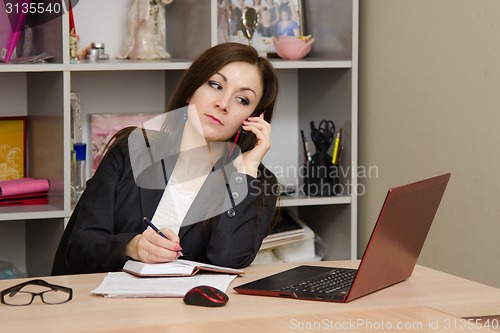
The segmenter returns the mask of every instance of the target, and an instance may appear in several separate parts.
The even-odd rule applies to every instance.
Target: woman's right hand
[[[163,237],[150,228],[147,228],[143,233],[136,236],[129,241],[126,248],[126,255],[136,260],[146,263],[159,263],[172,261],[177,259],[180,255],[181,247],[179,237],[169,229],[165,228],[161,230],[167,238]]]

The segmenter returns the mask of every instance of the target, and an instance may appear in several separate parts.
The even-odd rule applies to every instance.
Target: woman
[[[263,9],[263,5],[261,4],[261,0],[253,0],[253,3],[251,7],[254,8],[258,15],[260,15]]]
[[[241,18],[242,19],[244,11],[245,12],[248,7],[248,6],[245,5],[245,0],[237,0],[237,3],[233,3],[232,6],[232,16],[233,24],[235,25],[235,29],[233,32],[234,35],[236,35],[238,31],[242,30]]]
[[[275,193],[271,190],[277,182],[275,176],[260,163],[270,147],[271,121],[278,92],[278,80],[272,65],[249,46],[237,43],[224,43],[206,50],[184,73],[170,101],[167,110],[183,110],[182,127],[168,123],[169,130],[160,133],[170,138],[168,142],[159,142],[153,134],[128,128],[119,132],[92,178],[87,183],[86,189],[77,205],[67,226],[56,254],[52,275],[115,271],[120,270],[128,258],[148,263],[168,262],[177,259],[182,254],[183,258],[223,266],[241,268],[250,265],[269,231],[277,200]],[[231,208],[206,219],[202,222],[192,221],[181,226],[178,234],[169,228],[161,228],[167,239],[156,233],[143,221],[143,217],[152,217],[155,224],[162,219],[155,219],[161,212],[168,214],[178,206],[168,204],[179,197],[166,195],[172,179],[181,180],[191,175],[188,170],[204,168],[209,171],[195,172],[198,177],[184,188],[195,194],[190,208],[206,205],[217,199],[212,190],[202,191],[219,169],[226,178],[222,192],[246,185],[247,194],[238,198],[237,191],[230,193]],[[146,133],[140,139],[145,139],[151,151],[163,148],[179,137],[178,154],[172,159],[161,159],[161,166],[169,170],[163,186],[155,189],[144,185],[133,166],[136,162],[131,137],[138,133]],[[198,136],[201,132],[207,149],[202,149],[209,157],[210,163],[200,163],[199,155],[189,153],[201,148]],[[241,155],[232,153],[236,141],[241,149]],[[191,209],[185,209],[184,222],[191,213]]]
[[[277,32],[278,36],[300,36],[300,29],[299,24],[295,21],[291,19],[292,17],[291,10],[287,7],[282,8],[284,9],[280,9],[280,18],[281,18],[277,25]]]
[[[280,4],[278,8],[278,12],[280,12],[283,10],[289,10],[291,17],[292,20],[298,23],[299,21],[299,17],[297,9],[294,2],[289,0],[281,0]],[[296,3],[298,1],[296,0],[295,0]]]
[[[263,8],[271,13],[271,24],[275,25],[279,20],[278,9],[276,5],[274,0],[267,0],[265,1],[265,5]]]
[[[272,18],[271,13],[267,10],[263,10],[260,15],[261,21],[258,26],[257,28],[257,32],[263,37],[272,37],[277,35],[276,29],[276,25],[272,24]]]

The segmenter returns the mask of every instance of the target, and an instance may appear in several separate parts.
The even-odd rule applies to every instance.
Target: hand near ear
[[[271,145],[271,126],[264,118],[264,113],[259,116],[257,117],[251,117],[244,121],[242,126],[243,130],[253,133],[257,138],[257,142],[254,148],[244,153],[234,161],[238,171],[252,176],[257,178],[258,168],[261,162]]]

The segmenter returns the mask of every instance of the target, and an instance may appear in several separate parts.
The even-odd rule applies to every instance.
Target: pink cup
[[[289,60],[298,60],[304,58],[310,51],[314,42],[314,38],[311,38],[304,40],[299,37],[295,36],[282,36],[278,37],[273,37],[273,40],[275,47],[276,52],[281,58]]]

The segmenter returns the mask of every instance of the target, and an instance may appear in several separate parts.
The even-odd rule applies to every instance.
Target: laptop
[[[412,273],[451,175],[449,173],[402,186],[389,189],[358,269],[323,267],[303,265],[235,287],[235,291],[242,294],[283,297],[307,300],[327,301],[345,303],[408,279]]]

